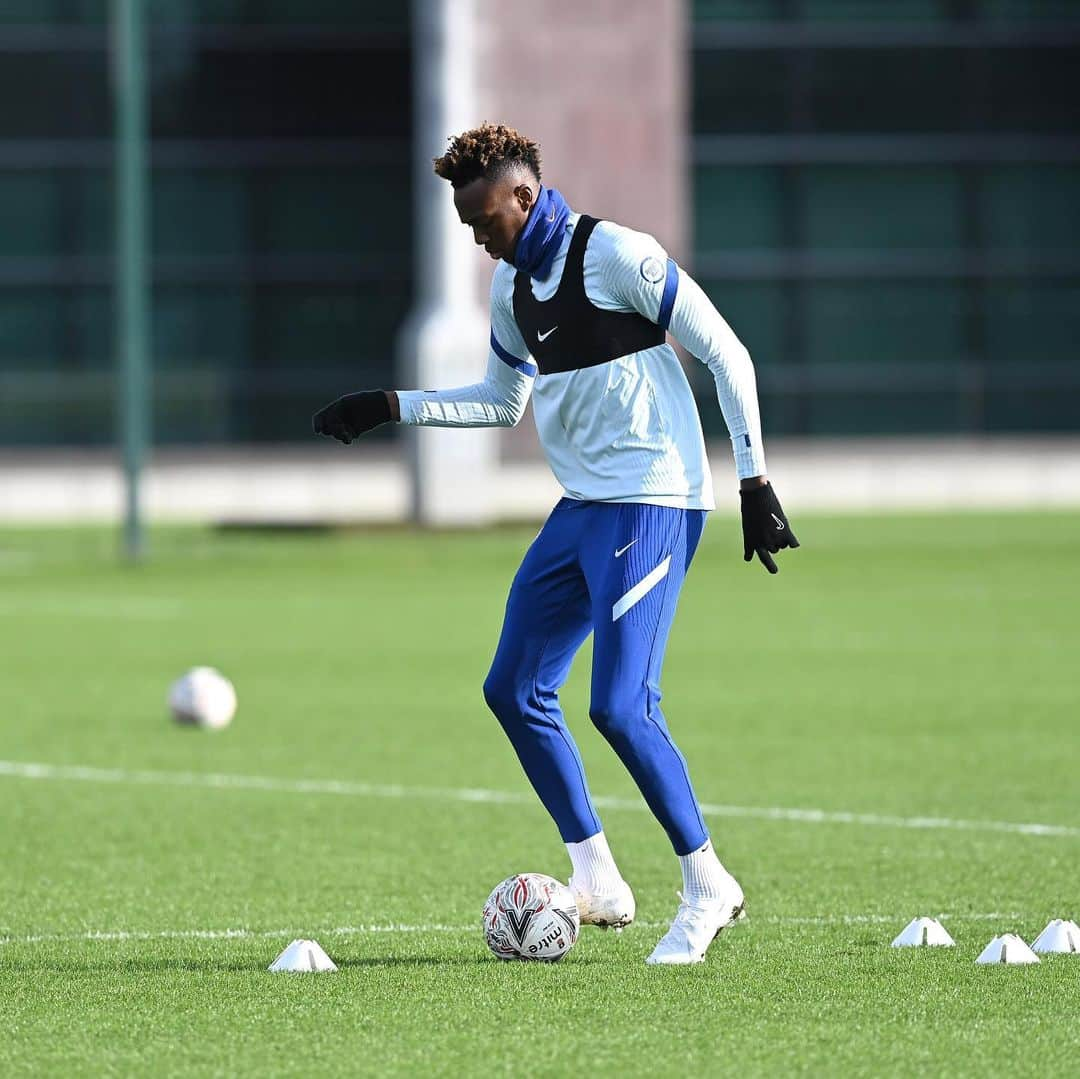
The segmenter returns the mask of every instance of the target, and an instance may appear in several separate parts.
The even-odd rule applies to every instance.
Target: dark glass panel
[[[776,248],[783,245],[783,191],[781,169],[771,167],[701,166],[694,171],[694,217],[696,250],[704,252],[732,249]]]
[[[1047,133],[1080,131],[1080,111],[1073,106],[1080,88],[1080,49],[1074,46],[1057,48],[962,49],[936,48],[761,49],[743,50],[703,49],[694,53],[694,127],[702,133],[730,133],[804,131],[831,133],[950,133],[968,130]]]
[[[986,331],[987,353],[993,363],[1030,366],[1034,370],[1048,361],[1073,363],[1080,371],[1080,279],[1061,281],[1018,279],[988,283],[986,287]],[[1080,423],[1080,395],[1073,402],[1078,423]]]
[[[112,121],[106,52],[95,51],[3,53],[0,57],[0,138],[107,137],[111,133]]]
[[[114,437],[113,412],[115,384],[112,374],[108,292],[100,288],[33,288],[0,288],[0,445],[65,445],[106,443]]]
[[[932,21],[948,19],[954,6],[949,0],[796,0],[795,6],[799,15],[808,20],[855,22],[878,21]]]
[[[981,211],[987,246],[1017,250],[1063,250],[1080,251],[1080,164],[1018,164],[991,166],[984,171],[980,186]]]
[[[716,282],[703,280],[701,284],[718,310],[748,349],[757,365],[767,365],[783,361],[785,352],[784,334],[786,294],[784,285],[778,282]],[[711,381],[712,376],[702,364],[703,376]]]
[[[114,239],[114,199],[111,172],[107,170],[65,170],[63,174],[64,192],[67,207],[61,237],[63,250],[82,255],[108,256],[112,254]]]
[[[229,255],[242,257],[252,252],[250,199],[244,174],[234,170],[158,170],[154,176],[153,205],[153,242],[156,255]]]
[[[111,379],[115,354],[114,343],[113,306],[111,290],[106,286],[99,285],[57,290],[57,294],[63,297],[66,311],[65,327],[66,341],[63,362],[69,366],[101,373]]]
[[[763,20],[781,17],[784,5],[783,0],[693,0],[692,16],[696,20]]]
[[[258,330],[260,367],[295,371],[343,362],[351,364],[361,379],[389,377],[393,370],[395,333],[408,310],[409,298],[406,289],[380,284],[370,286],[264,287],[257,291],[255,320]]]
[[[156,24],[173,24],[177,23],[262,26],[269,25],[339,26],[381,30],[404,31],[408,29],[409,3],[386,0],[234,0],[146,0],[148,20]],[[69,24],[104,24],[109,16],[108,0],[0,0],[0,25]]]
[[[212,288],[204,286],[159,286],[154,289],[154,313],[153,324],[155,365],[158,371],[212,369],[227,373],[248,366],[251,360],[253,306],[251,292],[240,285],[228,285]]]
[[[790,59],[788,54],[777,50],[749,50],[745,51],[697,50],[693,56],[693,124],[696,131],[704,133],[751,133],[784,131],[789,125],[789,95]]]
[[[807,284],[807,357],[811,363],[832,365],[845,362],[859,368],[877,364],[928,365],[953,363],[965,354],[962,287],[949,281],[817,282]]]
[[[196,49],[166,70],[159,69],[153,80],[153,130],[156,137],[210,138],[263,137],[292,138],[398,136],[411,130],[411,75],[407,52],[402,48],[380,48],[364,51],[327,49],[291,52],[269,51],[243,53]]]
[[[102,23],[107,15],[107,0],[0,0],[0,26],[13,25]]]
[[[57,368],[61,367],[65,337],[65,322],[70,316],[67,305],[54,289],[38,288],[2,288],[0,292],[0,363],[6,369],[37,369],[42,365]]]
[[[983,403],[986,430],[1000,432],[1063,432],[1074,431],[1078,428],[1077,405],[1078,388],[1075,380],[1065,389],[1054,386],[1018,386],[998,387],[991,376]]]
[[[367,265],[387,257],[398,275],[411,257],[412,231],[411,192],[406,164],[383,163],[349,168],[156,169],[152,179],[152,238],[155,256],[230,256],[242,258],[263,254],[354,254]],[[0,171],[0,256],[34,257],[72,255],[108,256],[112,249],[112,194],[108,170],[69,170]]]
[[[991,130],[1004,132],[1023,131],[1033,133],[1080,132],[1080,110],[1076,105],[1080,91],[1080,48],[1073,47],[988,51],[978,54],[984,97],[979,101],[980,114],[986,116],[985,125]]]
[[[334,253],[354,253],[369,266],[389,254],[396,266],[407,262],[411,255],[412,231],[412,210],[409,174],[404,164],[382,163],[355,169],[283,169],[260,173],[254,186],[259,224],[258,242],[261,250],[272,252],[304,251]]]
[[[150,17],[160,23],[179,23],[262,25],[324,25],[377,29],[408,30],[409,3],[384,0],[245,0],[150,0]]]
[[[815,394],[806,403],[806,434],[882,435],[912,433],[956,432],[966,429],[970,406],[963,391],[953,388],[925,392],[921,390],[890,392],[835,392]]]
[[[237,393],[237,376],[251,365],[251,321],[253,308],[250,292],[240,285],[215,286],[157,286],[154,290],[154,430],[156,443],[223,442],[239,440],[233,417],[258,407],[256,401]]]
[[[408,30],[410,4],[402,0],[304,0],[303,4],[292,0],[254,0],[248,4],[250,21],[270,23],[320,23],[400,30]],[[202,0],[217,3],[223,0]]]
[[[983,17],[989,21],[1011,21],[1032,22],[1041,20],[1062,21],[1080,19],[1080,4],[1075,0],[979,0],[978,6]]]
[[[76,288],[64,286],[43,286],[39,287],[7,287],[0,289],[0,369],[9,370],[38,371],[42,370],[69,371],[100,367],[110,362],[111,350],[110,297],[107,289],[99,286]]]
[[[801,178],[805,210],[805,234],[808,247],[826,249],[950,249],[962,246],[963,238],[960,181],[957,171],[947,166],[933,167],[814,166],[804,169]]]
[[[106,174],[100,171],[40,170],[0,172],[0,256],[38,258],[62,255],[107,254],[111,248],[111,205]]]
[[[16,172],[0,174],[0,256],[38,256],[55,252],[61,245],[59,233],[62,178],[54,172]]]
[[[773,394],[769,388],[776,386],[776,369],[785,362],[784,332],[786,303],[784,286],[778,283],[717,282],[702,280],[701,284],[714,304],[750,352],[757,370],[763,413],[769,425],[767,429],[776,433],[790,429],[787,413],[790,401],[782,395]],[[692,360],[688,372],[697,400],[705,432],[711,437],[726,437],[726,429],[718,402],[715,382],[709,369],[700,361]]]
[[[824,49],[807,52],[806,110],[813,130],[827,132],[934,132],[963,130],[975,120],[965,57],[947,49]]]

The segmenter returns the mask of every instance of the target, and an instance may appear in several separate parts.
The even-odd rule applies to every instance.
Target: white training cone
[[[294,940],[277,958],[268,968],[269,972],[337,972],[337,967],[318,943],[312,940]]]
[[[1012,965],[1040,963],[1039,958],[1020,937],[1014,934],[1004,934],[993,938],[976,960],[977,964],[1005,964]]]
[[[1037,953],[1080,953],[1080,927],[1073,921],[1058,919],[1052,919],[1032,944],[1032,950]]]
[[[949,933],[935,918],[920,917],[912,920],[892,942],[893,948],[908,947],[933,946],[954,946],[955,942]]]

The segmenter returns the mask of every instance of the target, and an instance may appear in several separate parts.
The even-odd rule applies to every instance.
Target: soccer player
[[[386,421],[446,427],[513,426],[521,419],[531,395],[542,449],[565,492],[525,555],[510,590],[501,637],[484,687],[485,699],[510,739],[528,778],[559,829],[572,863],[570,883],[584,924],[621,927],[633,921],[636,900],[615,862],[589,792],[580,755],[561,711],[558,694],[576,652],[591,631],[594,641],[590,718],[625,764],[678,855],[684,885],[675,919],[646,961],[659,965],[701,962],[712,939],[743,913],[744,891],[715,854],[685,764],[660,710],[660,673],[677,598],[714,500],[702,429],[690,387],[666,332],[710,368],[733,445],[740,486],[745,561],[758,557],[771,574],[776,551],[799,546],[766,475],[753,366],[746,350],[694,280],[648,235],[574,212],[556,189],[542,185],[538,144],[506,126],[486,124],[453,138],[434,170],[451,183],[456,213],[496,263],[490,294],[491,334],[486,377],[475,385],[440,391],[367,391],[345,395],[314,414],[313,430],[346,443]]]

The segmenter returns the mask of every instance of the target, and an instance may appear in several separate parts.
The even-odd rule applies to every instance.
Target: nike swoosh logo
[[[621,548],[617,549],[615,552],[615,557],[618,558],[622,556],[628,548],[632,546],[638,541],[636,538]]]
[[[544,333],[537,332],[537,340],[542,343],[558,329],[558,325],[557,325]]]
[[[548,219],[548,223],[554,223],[556,216],[556,211],[554,207],[552,207],[550,215]]]
[[[783,530],[785,526],[783,522],[775,514],[771,513],[770,514],[776,524],[776,530]]]

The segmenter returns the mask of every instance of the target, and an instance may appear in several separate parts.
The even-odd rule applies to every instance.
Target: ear
[[[513,192],[513,196],[523,212],[527,215],[535,201],[535,194],[528,184],[521,184],[516,186]]]

